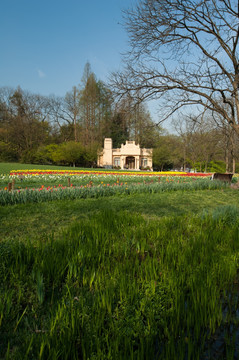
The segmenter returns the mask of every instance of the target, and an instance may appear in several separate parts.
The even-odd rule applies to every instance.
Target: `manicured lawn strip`
[[[11,170],[18,170],[25,169],[23,170],[32,169],[39,169],[46,170],[50,168],[53,170],[59,170],[66,169],[71,170],[72,168],[72,167],[48,165],[29,164],[13,163],[0,163],[0,174],[9,174]],[[77,167],[73,169],[80,170],[84,168],[79,168]]]
[[[79,170],[83,171],[87,171],[87,170],[91,171],[98,170],[93,168],[86,169],[88,168],[78,167],[65,166],[47,165],[32,164],[12,163],[1,163],[0,161],[0,174],[3,175],[1,174],[9,175],[12,170],[40,170],[53,170],[65,171],[63,170],[72,171]],[[106,171],[109,172],[113,172],[116,170],[112,169],[107,169],[107,170],[103,168],[99,170],[102,172]]]
[[[239,190],[228,189],[222,190],[216,190],[212,191],[208,190],[189,192],[184,192],[178,191],[170,193],[141,194],[93,199],[64,200],[34,204],[21,204],[10,206],[0,206],[0,229],[1,239],[10,238],[23,239],[44,238],[50,233],[54,232],[58,233],[73,221],[89,217],[93,214],[106,209],[115,210],[128,210],[133,213],[138,213],[148,217],[157,217],[178,215],[182,215],[186,213],[196,214],[201,212],[205,209],[213,209],[218,206],[223,205],[239,205]]]
[[[233,359],[238,352],[235,336],[239,320],[236,315],[238,296],[236,287],[239,252],[239,209],[235,206],[225,206],[212,209],[212,214],[189,214],[178,216],[164,217],[160,219],[145,218],[129,210],[103,209],[85,219],[73,223],[60,234],[32,242],[4,241],[0,242],[0,322],[0,358],[7,360],[26,359],[90,359],[94,360],[153,359],[165,360],[204,359]]]
[[[49,165],[30,164],[14,163],[1,163],[0,161],[0,174],[9,174],[13,170],[32,170],[36,169],[43,170],[50,170],[48,169],[62,171],[67,170],[71,171],[78,170],[87,170],[86,168],[80,167],[63,166]],[[100,171],[115,171],[110,169],[104,170],[104,169],[100,169]],[[90,169],[87,169],[91,171],[95,169],[89,168]]]

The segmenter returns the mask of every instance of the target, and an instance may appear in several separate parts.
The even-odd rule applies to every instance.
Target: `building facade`
[[[98,160],[97,164],[99,167],[112,168],[116,168],[133,170],[148,169],[152,169],[152,149],[140,148],[140,145],[136,145],[134,141],[126,141],[126,144],[121,144],[121,148],[114,149],[112,145],[112,138],[105,138],[104,143],[104,148],[102,152],[98,156]]]

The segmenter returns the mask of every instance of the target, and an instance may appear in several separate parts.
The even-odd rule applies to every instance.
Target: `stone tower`
[[[112,139],[110,138],[105,138],[104,141],[104,165],[107,167],[112,167]]]

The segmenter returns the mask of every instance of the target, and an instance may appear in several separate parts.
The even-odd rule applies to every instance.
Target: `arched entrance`
[[[126,158],[126,166],[127,168],[133,170],[131,169],[135,169],[135,157],[129,156],[127,157]]]

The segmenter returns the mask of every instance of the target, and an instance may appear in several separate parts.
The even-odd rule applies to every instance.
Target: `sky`
[[[19,87],[25,90],[43,95],[53,94],[63,96],[81,81],[85,65],[88,60],[98,80],[106,81],[111,72],[120,69],[122,60],[121,53],[127,50],[128,38],[123,25],[122,10],[132,6],[137,0],[0,0],[0,86]]]
[[[63,96],[75,86],[80,85],[85,65],[88,61],[98,80],[107,81],[111,73],[123,68],[122,55],[128,48],[128,36],[123,25],[123,10],[128,9],[137,3],[137,0],[0,0],[0,87],[10,87],[15,88],[19,86],[24,90],[37,94]],[[148,106],[153,120],[158,122],[159,116],[157,109],[157,103],[151,102]]]

